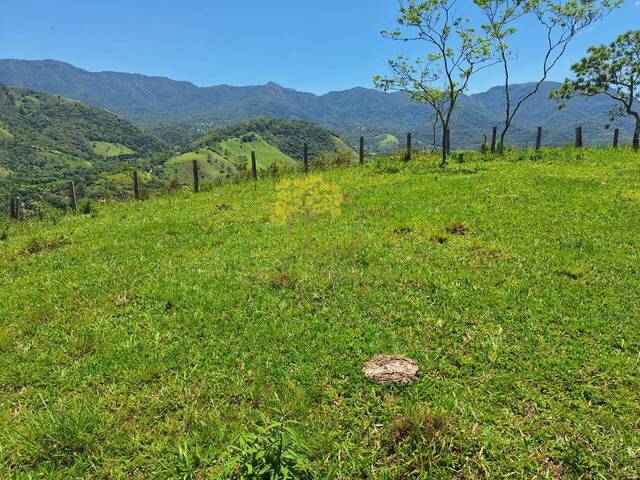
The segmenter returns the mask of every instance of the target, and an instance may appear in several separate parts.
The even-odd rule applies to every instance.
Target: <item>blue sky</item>
[[[219,84],[252,85],[273,81],[292,88],[318,93],[360,86],[371,87],[371,76],[386,71],[386,59],[393,57],[403,46],[380,37],[380,29],[393,27],[397,12],[397,0],[255,0],[233,1],[209,0],[3,0],[0,22],[0,58],[43,59],[47,58],[62,60],[91,71],[112,70],[165,76],[203,86]],[[551,78],[560,79],[567,75],[570,65],[581,56],[589,45],[609,41],[621,32],[640,27],[640,0],[625,0],[623,8],[578,37]],[[526,28],[519,33],[514,45],[519,58],[513,81],[520,82],[534,79],[539,68],[539,40],[534,28]],[[482,91],[501,82],[498,71],[487,71],[472,84],[471,92]],[[471,0],[459,0],[459,13],[469,9]]]

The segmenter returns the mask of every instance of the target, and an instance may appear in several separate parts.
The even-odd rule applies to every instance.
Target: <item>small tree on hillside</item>
[[[619,105],[610,112],[611,120],[624,115],[631,115],[635,120],[635,130],[633,142],[634,149],[638,150],[640,142],[640,102],[637,97],[640,93],[640,30],[635,30],[621,35],[610,44],[592,47],[588,48],[588,55],[570,68],[577,78],[565,80],[562,86],[550,94],[558,100],[560,107],[564,107],[564,101],[575,96],[591,97],[597,95],[606,95],[616,101]]]
[[[399,0],[400,6],[399,28],[394,31],[382,31],[383,36],[397,41],[410,42],[423,42],[426,48],[425,55],[412,60],[402,55],[388,62],[392,72],[392,76],[374,76],[374,85],[385,91],[400,91],[405,93],[415,102],[429,104],[434,110],[436,118],[442,129],[442,165],[446,165],[447,149],[445,133],[449,127],[450,121],[460,95],[466,90],[473,75],[491,64],[492,58],[490,41],[470,26],[467,19],[456,15],[454,9],[457,0]]]
[[[524,103],[537,93],[542,85],[564,54],[568,46],[578,33],[604,17],[621,4],[623,0],[474,0],[486,19],[483,28],[487,36],[491,38],[503,69],[505,98],[505,113],[504,122],[500,135],[500,147],[502,152],[504,147],[506,136],[517,114]],[[511,95],[511,72],[512,62],[518,59],[514,56],[509,43],[510,37],[516,33],[519,20],[535,18],[545,34],[540,41],[543,51],[540,75],[530,89],[519,100],[514,101]]]

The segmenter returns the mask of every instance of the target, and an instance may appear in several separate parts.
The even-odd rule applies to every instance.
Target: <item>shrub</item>
[[[323,154],[317,157],[313,164],[314,168],[322,169],[326,169],[338,166],[348,165],[353,163],[354,157],[353,152],[348,150],[340,150],[335,154]]]

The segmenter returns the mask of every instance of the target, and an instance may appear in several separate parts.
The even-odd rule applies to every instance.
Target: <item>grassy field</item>
[[[91,162],[83,159],[57,151],[50,150],[45,152],[45,158],[50,156],[51,157],[61,160],[66,164],[72,167],[80,167],[89,168],[93,165]]]
[[[210,149],[203,148],[199,150],[187,153],[171,158],[164,167],[165,173],[170,176],[178,179],[183,182],[188,183],[192,181],[193,175],[193,168],[192,164],[193,160],[198,161],[200,175],[204,178],[210,180],[220,178],[228,173],[235,173],[236,169],[222,156]]]
[[[637,479],[640,471],[640,236],[640,158],[625,150],[545,151],[537,159],[487,160],[471,155],[441,171],[437,158],[423,157],[408,163],[385,159],[318,173],[325,185],[338,186],[345,196],[340,215],[305,216],[282,226],[273,222],[277,180],[229,184],[198,195],[180,193],[145,202],[108,205],[91,214],[9,226],[0,249],[0,478],[49,478],[270,478],[258,469],[286,467],[296,478],[364,479],[463,478]],[[362,376],[362,363],[381,353],[404,354],[416,360],[423,371],[418,381],[409,387],[375,386]]]
[[[244,142],[237,138],[229,139],[220,142],[220,147],[223,151],[228,159],[242,158],[246,159],[246,165],[250,170],[250,159],[251,151],[255,151],[257,167],[262,170],[269,168],[273,163],[283,166],[292,167],[297,164],[293,159],[265,141],[256,134],[256,139],[249,142]]]
[[[134,154],[136,152],[128,147],[124,145],[111,143],[102,141],[95,141],[91,143],[95,154],[101,156],[109,158],[124,155]]]
[[[221,142],[218,148],[222,155],[209,148],[203,148],[174,157],[167,162],[165,169],[165,174],[175,177],[186,184],[192,181],[192,160],[198,160],[200,176],[207,181],[229,176],[233,177],[238,171],[237,165],[245,165],[247,170],[251,170],[251,151],[256,151],[256,161],[258,170],[266,170],[273,164],[285,167],[294,167],[297,162],[256,135],[256,139],[249,142],[242,142],[239,138],[228,139]]]

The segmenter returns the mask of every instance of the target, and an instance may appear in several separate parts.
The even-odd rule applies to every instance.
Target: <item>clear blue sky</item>
[[[385,27],[393,27],[397,12],[397,0],[247,0],[241,1],[201,0],[3,0],[0,21],[0,58],[41,59],[58,59],[91,71],[112,70],[165,76],[203,86],[218,84],[253,85],[273,81],[292,88],[320,93],[360,86],[371,87],[371,75],[385,72],[387,58],[394,56],[403,46],[381,38],[378,32]],[[640,27],[640,0],[626,0],[623,8],[577,38],[552,78],[561,80],[568,72],[568,67],[583,54],[588,45],[608,41],[623,31]],[[528,60],[540,57],[539,40],[534,31],[521,31],[514,45],[520,59],[513,80],[518,82],[532,80],[539,63]],[[481,91],[500,82],[499,74],[488,71],[472,85],[472,91]],[[465,13],[472,1],[459,0],[459,13]]]

